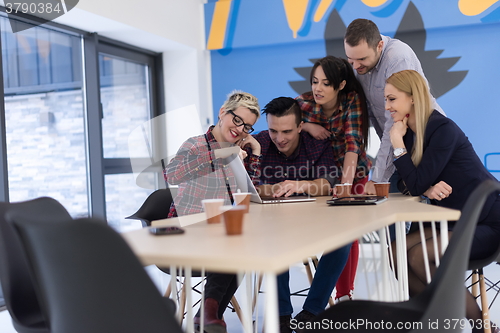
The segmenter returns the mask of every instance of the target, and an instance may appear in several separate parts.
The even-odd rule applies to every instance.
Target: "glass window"
[[[148,151],[134,151],[132,156],[130,156],[129,145],[129,135],[136,128],[149,120],[151,115],[149,96],[148,75],[148,66],[124,60],[109,55],[99,54],[99,60],[101,89],[100,89],[103,112],[102,126],[103,142],[104,147],[103,152],[105,158],[142,157],[149,157]]]
[[[88,216],[88,188],[83,94],[82,89],[82,54],[80,37],[40,27],[35,27],[13,34],[7,18],[0,17],[2,45],[3,72],[5,99],[6,137],[8,169],[8,180],[10,201],[22,201],[42,196],[50,196],[61,202],[74,217]]]
[[[121,174],[105,175],[107,219],[108,223],[114,228],[119,231],[126,231],[141,228],[142,226],[141,222],[137,220],[124,219],[136,212],[152,191],[152,190],[138,187],[136,183],[136,174],[130,173],[125,174]],[[155,183],[155,175],[151,173],[145,175],[151,184],[150,188],[153,188]]]
[[[149,126],[145,126],[151,117],[150,91],[148,74],[150,69],[147,64],[138,63],[110,55],[101,53],[99,56],[100,80],[101,87],[100,91],[103,114],[102,122],[103,154],[108,166],[115,160],[125,160],[128,164],[132,158],[147,158],[151,156],[149,139],[151,130]],[[124,230],[141,224],[124,218],[137,210],[154,188],[155,180],[154,174],[146,175],[146,179],[151,184],[147,187],[141,187],[136,184],[137,175],[123,167],[123,173],[105,175],[106,213],[108,223],[119,230]],[[137,128],[142,128],[145,136],[133,136],[133,132],[137,133]],[[135,138],[146,141],[134,144]]]
[[[95,216],[104,217],[118,230],[140,227],[140,223],[124,219],[136,211],[151,192],[163,184],[157,169],[137,173],[130,161],[137,162],[146,169],[151,164],[153,132],[151,122],[153,115],[161,114],[163,92],[153,89],[161,74],[155,66],[161,67],[161,60],[158,54],[99,36],[49,22],[40,26],[32,25],[29,18],[16,18],[0,13],[0,36],[2,44],[2,73],[4,86],[5,128],[0,128],[0,133],[6,137],[5,146],[0,146],[0,181],[3,185],[0,198],[14,202],[45,196],[53,197],[66,207],[73,217]],[[12,33],[12,25],[16,26],[17,33]]]

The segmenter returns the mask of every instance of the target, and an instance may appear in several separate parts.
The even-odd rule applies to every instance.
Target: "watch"
[[[395,148],[393,154],[395,159],[399,158],[401,156],[406,153],[407,153],[407,149],[405,148]]]

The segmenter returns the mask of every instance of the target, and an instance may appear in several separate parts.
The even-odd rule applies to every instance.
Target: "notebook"
[[[387,201],[387,198],[383,196],[353,196],[349,197],[336,198],[336,197],[326,201],[330,206],[335,206],[358,205],[376,205]]]
[[[251,193],[251,202],[263,204],[274,204],[278,203],[299,202],[311,202],[316,200],[315,198],[308,196],[304,195],[300,195],[287,197],[281,197],[277,198],[273,197],[260,197],[247,172],[240,158],[232,158],[228,165],[232,170],[235,177],[238,188],[241,192],[247,192]]]

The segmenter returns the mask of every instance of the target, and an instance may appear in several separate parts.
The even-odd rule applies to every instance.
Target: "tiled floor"
[[[367,298],[373,291],[378,279],[380,282],[380,277],[376,278],[373,272],[374,266],[374,262],[368,258],[365,265],[360,257],[355,287],[355,298]],[[304,267],[301,263],[291,267],[291,290],[299,290],[307,287],[308,283]],[[160,290],[163,292],[169,282],[169,277],[154,267],[147,267],[148,271]],[[243,332],[242,326],[236,314],[226,310],[225,317],[229,333],[238,333]],[[0,314],[0,332],[5,333],[12,333],[16,332],[13,328],[11,322],[10,317],[7,311],[2,311]],[[485,276],[494,281],[500,281],[500,265],[493,264],[485,268]],[[490,310],[491,319],[495,322],[500,323],[500,299],[497,299]],[[257,321],[260,333],[263,321],[264,297],[261,293],[258,303],[259,313],[258,317],[253,319]],[[292,302],[294,306],[294,315],[301,311],[301,307],[305,297],[297,296],[292,298]],[[245,296],[240,287],[236,295],[240,302],[245,302]],[[490,302],[494,298],[495,294],[492,290],[488,292]],[[462,332],[470,332],[470,329],[466,329]],[[261,289],[265,291],[265,284]],[[365,253],[371,253],[366,250]],[[364,274],[365,270],[367,274]]]

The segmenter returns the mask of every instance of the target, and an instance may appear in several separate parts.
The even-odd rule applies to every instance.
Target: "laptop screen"
[[[257,190],[253,184],[240,158],[233,158],[231,162],[228,165],[232,170],[235,177],[238,189],[242,192],[247,192],[251,193],[251,201],[257,203],[265,204],[266,203],[296,202],[313,201],[317,200],[308,196],[299,196],[275,198],[273,197],[266,197],[264,201],[259,195]]]

